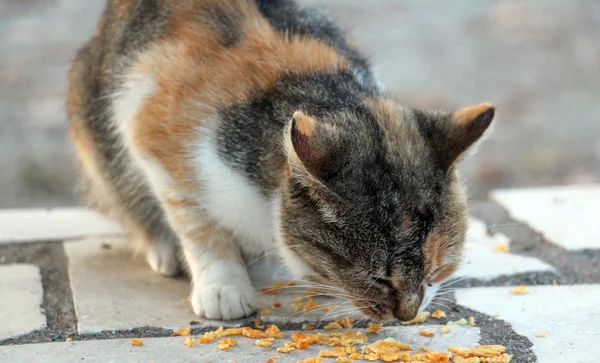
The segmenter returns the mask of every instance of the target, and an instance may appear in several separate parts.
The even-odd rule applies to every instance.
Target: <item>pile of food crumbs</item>
[[[423,347],[414,348],[409,345],[391,338],[380,340],[370,344],[368,336],[360,330],[332,332],[320,332],[312,333],[297,331],[291,334],[291,341],[277,342],[277,339],[282,339],[286,336],[275,324],[269,324],[264,331],[247,327],[226,329],[222,327],[214,331],[207,332],[201,337],[197,339],[197,343],[204,344],[217,341],[217,345],[220,350],[228,350],[238,344],[231,336],[239,336],[255,339],[255,346],[265,349],[269,349],[275,346],[278,353],[287,354],[297,350],[306,350],[313,345],[323,347],[318,356],[297,361],[301,363],[329,362],[331,358],[340,363],[350,363],[356,361],[389,362],[434,363],[509,363],[513,356],[506,353],[506,347],[498,345],[479,345],[472,348],[448,347],[449,353],[436,351]],[[352,328],[352,319],[347,317],[333,322],[336,326]],[[369,323],[366,333],[378,333],[382,328],[382,324]],[[447,323],[446,327],[453,325],[468,325],[472,318]],[[196,339],[188,335],[183,342],[189,347],[194,347]],[[418,334],[428,337],[435,336],[432,332],[421,330]],[[273,356],[265,363],[274,363],[278,356]],[[131,345],[142,345],[143,341],[139,344],[134,344],[135,338]],[[175,332],[181,333],[182,329]]]

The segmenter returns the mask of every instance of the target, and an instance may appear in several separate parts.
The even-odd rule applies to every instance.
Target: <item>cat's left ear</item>
[[[288,135],[288,158],[293,163],[299,161],[305,170],[324,183],[334,171],[334,165],[339,148],[337,133],[334,126],[320,122],[313,117],[308,115],[301,111],[297,111],[293,115]]]
[[[446,116],[443,120],[435,120],[435,115],[433,118],[433,131],[428,133],[438,157],[443,166],[446,170],[450,169],[465,152],[473,147],[482,137],[491,124],[495,114],[495,109],[491,104],[485,103],[461,108]]]

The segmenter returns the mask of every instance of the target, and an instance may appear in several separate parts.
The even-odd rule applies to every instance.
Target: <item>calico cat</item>
[[[300,277],[334,287],[356,298],[356,307],[372,318],[409,320],[428,305],[440,284],[454,272],[461,257],[467,221],[466,200],[455,166],[461,155],[482,136],[494,117],[494,108],[487,103],[446,112],[410,108],[394,102],[377,84],[366,60],[351,44],[340,29],[318,11],[300,8],[293,0],[109,0],[93,37],[78,51],[69,74],[67,113],[89,204],[118,221],[145,248],[147,261],[155,271],[171,277],[187,267],[192,280],[191,303],[196,314],[210,319],[234,319],[254,313],[255,293],[240,255],[278,252],[288,267]]]

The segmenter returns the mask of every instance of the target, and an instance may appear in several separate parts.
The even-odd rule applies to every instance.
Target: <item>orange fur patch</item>
[[[172,22],[167,33],[148,50],[133,67],[129,73],[152,78],[157,85],[157,91],[144,103],[134,122],[130,125],[136,147],[141,151],[156,158],[167,170],[171,176],[186,188],[193,189],[197,187],[190,182],[194,177],[187,152],[189,145],[196,143],[201,136],[202,127],[210,128],[214,126],[211,117],[216,107],[246,100],[254,91],[273,92],[275,83],[283,72],[302,73],[317,70],[348,68],[347,62],[332,49],[320,41],[298,36],[282,36],[276,33],[252,4],[241,0],[229,0],[228,4],[237,4],[232,11],[238,11],[240,19],[241,38],[234,48],[223,48],[218,36],[210,26],[195,21],[188,16],[195,2],[186,2],[174,9]]]

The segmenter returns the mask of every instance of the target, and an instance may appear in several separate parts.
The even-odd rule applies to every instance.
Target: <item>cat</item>
[[[429,305],[441,283],[454,273],[461,259],[467,223],[467,201],[455,165],[464,152],[480,139],[494,118],[495,108],[487,103],[446,111],[427,110],[407,107],[393,100],[378,84],[365,57],[353,45],[338,26],[317,10],[302,8],[292,0],[109,0],[94,35],[76,54],[68,77],[67,112],[85,193],[91,206],[121,223],[130,236],[142,246],[151,269],[171,277],[187,269],[191,278],[191,304],[197,316],[227,320],[252,315],[256,307],[255,293],[242,259],[242,252],[259,255],[277,251],[288,268],[300,278],[327,285],[355,298],[355,307],[374,320],[409,320]]]

